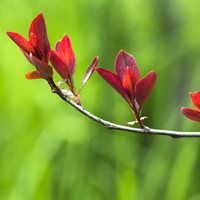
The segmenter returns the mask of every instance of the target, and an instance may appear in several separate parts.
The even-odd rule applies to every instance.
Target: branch
[[[142,134],[161,135],[170,136],[174,138],[193,137],[200,137],[200,132],[184,132],[172,131],[164,130],[150,129],[146,127],[143,129],[136,128],[132,128],[125,126],[118,125],[107,121],[97,117],[86,110],[81,106],[75,103],[60,91],[61,92],[55,92],[55,90],[53,90],[51,91],[59,95],[60,97],[61,98],[72,106],[80,112],[86,116],[97,122],[102,124],[108,128],[109,129],[113,129],[125,131],[137,133]]]

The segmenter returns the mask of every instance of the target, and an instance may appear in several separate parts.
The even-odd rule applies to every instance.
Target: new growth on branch
[[[62,40],[58,41],[55,46],[55,50],[51,48],[48,40],[45,20],[41,12],[31,23],[29,31],[29,40],[27,40],[18,33],[6,31],[7,35],[16,43],[28,61],[35,66],[36,70],[28,72],[25,76],[25,78],[30,80],[35,79],[45,79],[50,86],[52,91],[60,96],[64,100],[88,117],[104,125],[108,128],[146,134],[167,135],[173,137],[200,137],[200,133],[169,131],[151,129],[145,126],[142,120],[148,117],[141,117],[141,107],[149,96],[156,82],[156,72],[152,71],[147,74],[144,78],[140,79],[139,69],[133,56],[121,50],[117,56],[115,64],[115,68],[116,74],[105,69],[97,68],[99,57],[95,57],[91,64],[88,68],[83,79],[80,89],[77,92],[74,84],[73,77],[76,67],[76,58],[69,38],[66,33]],[[83,108],[79,99],[80,92],[93,73],[95,69],[103,79],[109,84],[126,100],[135,116],[135,121],[125,123],[128,125],[138,124],[141,129],[132,128],[111,123],[94,116]],[[200,122],[200,92],[190,93],[195,110],[188,108],[182,108],[181,110],[186,117],[194,121]],[[53,73],[52,66],[61,77],[63,79],[57,83],[53,81]],[[63,88],[60,86],[64,83],[68,84],[68,88]],[[74,99],[75,103],[69,99],[69,97]],[[51,65],[48,64],[50,60]]]

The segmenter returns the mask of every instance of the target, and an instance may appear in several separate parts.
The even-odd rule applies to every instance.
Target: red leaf
[[[191,120],[198,122],[200,122],[200,112],[197,111],[189,108],[182,107],[181,110],[184,115]]]
[[[55,50],[51,50],[51,54],[50,61],[52,64],[54,68],[60,76],[64,79],[68,79],[68,69],[64,62],[63,61],[59,56],[59,55]]]
[[[60,41],[60,45],[58,42],[59,48],[59,54],[61,58],[65,63],[69,69],[70,75],[72,77],[75,71],[76,64],[76,60],[75,55],[73,51],[69,37],[65,34],[61,42]]]
[[[43,60],[43,61],[48,63],[48,61],[46,61],[46,59],[44,55],[43,50],[42,50],[38,40],[35,34],[33,33],[31,33],[29,37],[29,41],[33,48],[34,48],[35,52],[33,55],[38,58],[38,59]]]
[[[156,77],[157,77],[155,72],[153,71],[151,71],[151,72],[138,82],[136,86],[136,100],[140,107],[141,107],[146,100],[150,94],[154,86],[156,81]]]
[[[191,97],[192,99],[194,95],[193,93],[189,93]]]
[[[31,71],[26,74],[25,77],[25,78],[29,80],[36,79],[42,79],[40,78],[44,79],[44,77],[43,77],[41,72],[37,70],[33,71]]]
[[[55,50],[55,51],[59,53],[59,49],[60,43],[62,41],[58,41],[57,43],[56,41]]]
[[[22,50],[29,54],[32,52],[33,53],[34,53],[34,49],[33,48],[29,42],[30,41],[28,41],[23,37],[19,34],[18,33],[10,32],[6,31],[7,35],[19,46]]]
[[[129,104],[130,101],[127,96],[125,91],[121,83],[118,79],[117,74],[116,76],[113,72],[100,68],[95,68],[96,71],[97,69],[97,71],[105,81],[111,85]]]
[[[36,68],[36,69],[42,73],[43,77],[48,78],[52,76],[53,74],[53,72],[52,67],[45,62],[38,59],[34,56],[31,54],[30,53],[30,58],[33,64]]]
[[[30,63],[30,64],[34,65],[33,64],[30,58],[30,54],[27,53],[20,48],[20,49],[26,58]]]
[[[131,101],[134,99],[134,91],[132,82],[133,78],[133,74],[130,68],[128,67],[127,66],[125,73],[122,84],[127,93],[129,94]]]
[[[35,33],[34,34],[38,40],[38,44],[39,46],[42,51],[43,59],[47,64],[50,58],[51,50],[47,35],[47,33],[45,21],[42,13],[40,13],[32,22],[29,31],[29,39],[30,37],[31,33]]]
[[[124,51],[121,50],[118,55],[116,59],[115,68],[116,71],[120,81],[122,82],[124,77],[124,76],[127,66],[130,68],[133,74],[133,82],[135,83],[139,81],[140,77],[138,67],[135,61],[135,60],[132,55],[129,54]]]
[[[93,72],[95,67],[96,67],[98,63],[99,57],[97,57],[99,56],[95,57],[92,63],[88,68],[83,79],[79,92],[79,94],[84,85],[88,80],[91,76]]]
[[[195,92],[193,95],[192,93],[190,94],[192,98],[192,102],[195,109],[199,112],[200,112],[200,92]]]

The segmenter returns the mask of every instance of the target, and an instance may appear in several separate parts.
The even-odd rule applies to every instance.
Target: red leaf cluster
[[[82,82],[81,87],[77,95],[75,92],[75,89],[73,81],[73,76],[75,71],[76,65],[76,58],[73,50],[71,44],[69,37],[65,34],[62,40],[57,42],[55,46],[55,50],[52,49],[51,51],[51,55],[50,60],[52,64],[52,65],[59,75],[64,79],[66,79],[66,82],[74,96],[77,103],[79,101],[78,97],[81,90],[84,85],[90,77],[92,74],[94,70],[94,67],[96,67],[98,63],[98,57],[95,57],[92,63],[87,70]]]
[[[29,40],[26,40],[24,37],[17,33],[11,32],[6,32],[9,37],[17,44],[29,62],[36,67],[36,70],[28,72],[25,77],[28,79],[37,79],[41,78],[46,79],[51,84],[53,80],[53,72],[52,68],[48,63],[50,60],[57,73],[64,79],[65,79],[68,86],[71,91],[66,93],[69,94],[74,98],[77,104],[80,104],[79,95],[81,90],[92,74],[94,70],[98,63],[98,57],[95,57],[92,63],[87,70],[78,93],[76,94],[74,85],[73,80],[73,76],[75,71],[76,65],[76,58],[72,48],[71,43],[69,37],[65,34],[62,40],[57,42],[56,45],[55,50],[51,49],[48,39],[45,21],[42,13],[40,13],[32,22],[30,26],[29,33]]]
[[[146,100],[150,94],[153,88],[156,81],[156,72],[152,71],[142,79],[140,81],[140,76],[138,67],[133,56],[121,50],[118,55],[116,59],[115,66],[115,70],[117,74],[117,75],[110,71],[100,68],[95,68],[102,78],[110,84],[123,98],[127,101],[135,115],[137,122],[140,122],[140,116],[141,108],[143,104]]]
[[[199,92],[191,93],[190,92],[191,99],[192,97],[192,102],[195,109],[195,110],[189,108],[183,107],[181,108],[182,112],[185,116],[191,120],[198,122],[200,122],[200,90]]]
[[[46,26],[44,18],[41,12],[32,22],[29,31],[29,41],[24,38],[24,37],[17,33],[11,32],[6,32],[9,37],[17,44],[29,62],[36,67],[36,71],[32,71],[28,73],[24,76],[28,79],[34,79],[43,78],[47,80],[48,80],[52,77],[53,73],[52,66],[48,65],[49,59],[50,61],[51,50],[47,35]]]

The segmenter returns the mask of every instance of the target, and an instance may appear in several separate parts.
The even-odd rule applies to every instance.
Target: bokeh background
[[[86,117],[77,111],[50,91],[48,84],[43,80],[27,81],[24,77],[27,72],[34,69],[27,61],[18,48],[5,33],[6,30],[20,33],[27,38],[30,24],[35,17],[42,11],[46,21],[48,36],[51,46],[54,47],[56,41],[62,38],[65,32],[70,37],[77,59],[77,66],[74,78],[75,86],[79,88],[86,70],[96,55],[100,57],[98,66],[113,71],[116,55],[122,49],[134,56],[138,65],[142,78],[151,70],[157,71],[157,82],[150,96],[143,106],[141,115],[150,117],[145,120],[145,124],[152,128],[183,131],[200,131],[200,124],[189,120],[181,112],[181,106],[193,108],[189,92],[200,91],[200,2],[193,0],[125,0],[121,1],[113,0],[75,0],[71,1],[59,0],[36,0],[32,1],[22,0],[0,0],[0,149],[0,199],[5,200],[144,200],[167,200],[200,200],[200,138],[191,138],[175,139],[164,136],[141,135],[133,133],[110,130]],[[104,81],[95,71],[93,75],[83,89],[80,98],[83,106],[92,113],[106,120],[123,125],[128,121],[135,120],[126,101]],[[59,76],[54,73],[54,79],[60,80]]]

